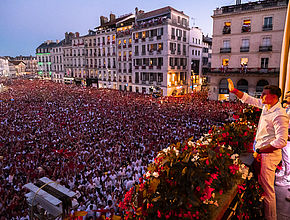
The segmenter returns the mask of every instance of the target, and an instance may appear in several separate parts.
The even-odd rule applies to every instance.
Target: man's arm
[[[248,94],[238,90],[239,89],[234,88],[234,85],[231,79],[228,79],[228,83],[229,91],[234,94],[244,103],[246,103],[262,109],[263,107],[263,105],[260,99],[255,98],[248,95]]]
[[[244,93],[241,91],[235,88],[234,89],[234,85],[231,79],[227,79],[228,81],[229,92],[233,93],[234,94],[240,99],[243,97]]]

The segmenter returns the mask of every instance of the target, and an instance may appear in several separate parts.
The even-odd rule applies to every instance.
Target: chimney
[[[100,20],[101,26],[108,22],[108,18],[103,16],[100,16]]]
[[[115,21],[116,17],[115,14],[111,13],[110,16],[110,22]]]
[[[58,40],[56,40],[57,45],[60,41]]]
[[[236,0],[236,5],[237,5],[241,4],[241,0]]]
[[[79,32],[76,32],[75,34],[76,38],[79,38]]]
[[[135,10],[135,14],[137,17],[138,13],[138,7],[136,7]]]

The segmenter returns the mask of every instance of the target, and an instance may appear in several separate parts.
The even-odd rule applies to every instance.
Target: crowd
[[[208,131],[213,124],[222,123],[230,117],[230,112],[234,112],[243,108],[243,104],[239,103],[221,102],[208,100],[205,92],[198,92],[182,97],[164,97],[156,99],[146,95],[121,91],[79,87],[70,85],[62,85],[40,80],[15,80],[6,90],[0,93],[0,219],[28,219],[28,208],[24,196],[27,191],[23,189],[23,185],[44,176],[56,181],[77,193],[76,198],[79,204],[78,210],[87,210],[91,216],[97,214],[89,210],[105,208],[119,214],[118,204],[122,199],[125,192],[133,186],[146,171],[148,164],[152,162],[158,151],[166,147],[171,143],[179,142],[193,136],[195,140]]]

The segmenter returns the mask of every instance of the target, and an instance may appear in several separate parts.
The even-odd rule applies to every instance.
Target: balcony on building
[[[273,26],[272,24],[270,25],[263,25],[262,29],[263,31],[267,31],[272,30]]]
[[[241,31],[242,33],[247,32],[251,32],[251,26],[245,25],[243,25]]]
[[[259,46],[259,52],[267,52],[272,51],[272,45],[267,45],[269,46]]]
[[[231,48],[230,47],[228,48],[220,48],[220,53],[231,53]]]
[[[240,47],[240,52],[249,52],[249,47]]]
[[[223,34],[230,34],[231,32],[231,27],[229,26],[224,26],[223,30]]]

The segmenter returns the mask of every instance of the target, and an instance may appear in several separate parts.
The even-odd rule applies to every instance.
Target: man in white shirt
[[[275,185],[280,186],[290,186],[290,146],[289,135],[286,147],[285,146],[282,150],[282,170],[279,171],[276,175],[277,178],[276,179]],[[285,97],[287,106],[286,111],[287,114],[290,119],[290,91],[288,91]],[[289,130],[290,128],[290,123],[288,128]]]
[[[259,181],[264,191],[264,208],[265,218],[268,220],[277,220],[276,207],[276,202],[274,185],[275,177],[275,171],[282,158],[282,154],[281,149],[286,146],[288,137],[288,128],[289,120],[285,110],[283,109],[279,100],[281,93],[280,87],[274,86],[265,86],[260,99],[252,97],[247,94],[240,91],[235,88],[231,79],[228,79],[229,87],[229,91],[237,96],[242,102],[253,105],[262,109],[262,113],[259,122],[255,139],[256,143],[255,148],[257,153],[261,155],[261,168],[259,176]]]

